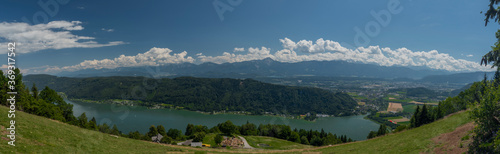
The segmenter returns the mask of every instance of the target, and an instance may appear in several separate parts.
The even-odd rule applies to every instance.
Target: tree
[[[78,126],[79,126],[83,128],[88,128],[88,122],[85,112],[81,114],[78,118]]]
[[[469,146],[469,153],[500,153],[500,93],[500,89],[496,87],[489,87],[483,96],[483,98],[478,104],[471,109],[471,117],[477,125],[473,131],[474,132],[473,141]]]
[[[137,131],[133,132],[130,132],[128,136],[129,138],[136,139],[141,139],[141,137],[142,135]]]
[[[381,124],[377,133],[377,136],[382,136],[386,134],[387,132],[388,134],[388,132],[387,128],[385,124],[382,124],[382,126]],[[348,139],[344,139],[345,141],[344,142],[348,141],[346,140]]]
[[[162,135],[162,136],[166,136],[167,133],[166,132],[164,126],[160,125],[158,125],[157,128],[158,133]]]
[[[95,130],[99,129],[98,128],[96,122],[97,124],[95,117],[92,117],[92,118],[89,122],[88,124],[90,129]]]
[[[471,116],[477,125],[474,130],[473,142],[469,146],[469,153],[500,153],[500,105],[500,91],[498,87],[489,86],[489,87],[481,91],[481,99],[476,99],[476,102],[471,110]],[[495,35],[497,40],[491,50],[482,57],[481,62],[481,66],[484,62],[485,67],[488,63],[493,63],[491,68],[497,67],[496,76],[500,69],[500,28]],[[486,27],[490,19],[494,19],[495,22],[500,22],[500,7],[498,7],[500,0],[490,0],[490,4],[488,5],[488,9],[485,14],[485,25]],[[483,84],[483,88],[487,86],[487,84]]]
[[[302,145],[303,144],[309,145],[309,142],[306,136],[302,136],[300,140]]]
[[[151,125],[149,129],[149,132],[147,134],[148,137],[150,138],[157,135],[158,134],[158,130],[157,129],[154,125]]]
[[[193,141],[194,142],[202,142],[206,134],[203,132],[197,132],[192,136],[194,136]]]
[[[38,99],[38,89],[35,84],[34,82],[31,90],[33,94],[34,99]]]
[[[323,142],[322,141],[320,137],[316,136],[314,136],[311,140],[310,144],[314,146],[321,146]]]
[[[418,123],[419,125],[419,120],[418,118],[420,117],[418,117],[420,110],[419,106],[417,104],[417,107],[413,115],[410,120],[410,126],[411,128],[415,128],[419,126]]]
[[[99,126],[99,131],[105,133],[111,133],[111,129],[110,128],[105,122],[102,126]]]
[[[217,134],[214,139],[214,140],[216,144],[220,144],[223,140],[223,136],[219,134]]]
[[[291,130],[290,126],[287,126],[283,125],[282,124],[281,129],[278,134],[278,138],[282,139],[287,140],[287,139],[291,134],[292,131]]]
[[[247,120],[247,123],[241,126],[240,134],[241,133],[243,135],[257,135],[257,130],[255,124],[251,123],[250,124]]]
[[[118,129],[116,125],[117,124],[114,124],[111,131],[111,134],[119,136],[120,134],[121,136],[121,133]]]
[[[429,123],[430,121],[428,113],[428,110],[427,105],[424,104],[420,113],[418,114],[421,114],[417,116],[419,116],[418,120],[418,124],[417,128],[418,127],[425,124]]]
[[[223,134],[224,133],[226,135],[230,136],[230,135],[235,133],[236,131],[236,127],[232,122],[228,120],[228,121],[225,122],[221,124],[218,125],[220,125],[219,127]]]
[[[175,129],[170,128],[167,133],[167,136],[169,136],[173,138],[174,139],[179,139],[182,135],[182,134],[181,130]]]
[[[367,139],[369,139],[373,138],[377,136],[377,132],[373,131],[370,131],[368,137],[367,135]]]
[[[168,136],[162,136],[164,137],[160,140],[160,144],[161,143],[169,144],[172,143],[172,138]]]
[[[401,125],[397,127],[394,131],[395,132],[399,132],[405,130],[407,127],[407,125]]]
[[[289,135],[288,140],[293,142],[300,143],[300,137],[298,133],[294,131],[292,131],[290,137]]]
[[[322,127],[320,135],[321,139],[322,138],[327,136],[327,134]]]
[[[186,129],[185,135],[188,136],[192,136],[190,135],[194,134],[195,129],[193,124],[188,124],[186,128]]]

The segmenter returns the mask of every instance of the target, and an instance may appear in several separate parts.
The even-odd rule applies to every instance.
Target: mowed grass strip
[[[294,149],[298,149],[313,148],[313,146],[307,145],[302,144],[289,141],[275,138],[262,136],[244,136],[245,140],[246,139],[250,146],[254,147],[255,148],[264,149],[283,150]],[[257,145],[259,144],[266,144],[270,146],[268,147],[262,147]]]

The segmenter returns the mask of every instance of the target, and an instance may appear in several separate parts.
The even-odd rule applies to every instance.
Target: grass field
[[[414,113],[417,107],[417,105],[404,105],[403,108],[403,112],[412,113]]]
[[[207,133],[202,142],[204,144],[210,144],[212,146],[216,145],[215,141],[214,139],[217,134],[211,133],[208,134]]]
[[[408,122],[398,122],[398,124],[403,125],[409,125],[410,123],[410,121],[406,121]]]
[[[288,141],[270,137],[258,136],[245,136],[245,138],[250,145],[251,146],[255,148],[266,149],[280,150],[297,149],[311,148],[314,146],[306,145],[305,145],[298,143]],[[258,144],[266,144],[270,146],[271,147],[259,147]]]
[[[404,118],[402,116],[398,116],[396,117],[385,117],[384,119],[388,120],[399,119]]]
[[[6,132],[5,127],[7,127],[10,119],[6,116],[8,111],[6,107],[0,106],[0,118],[0,124],[3,128],[1,132],[3,142],[0,146],[0,153],[166,153],[171,152],[194,153],[223,153],[248,152],[261,153],[265,152],[278,153],[293,153],[312,152],[335,153],[412,153],[431,152],[436,146],[430,139],[444,133],[451,132],[456,128],[471,121],[466,112],[459,113],[449,117],[421,127],[365,141],[361,141],[357,142],[329,147],[314,147],[269,137],[246,136],[247,141],[254,147],[259,143],[264,143],[273,146],[266,150],[231,149],[195,148],[180,146],[166,145],[120,137],[116,137],[98,132],[84,129],[42,117],[32,115],[16,111],[16,147],[12,147],[7,144]],[[206,142],[211,142],[209,138]]]

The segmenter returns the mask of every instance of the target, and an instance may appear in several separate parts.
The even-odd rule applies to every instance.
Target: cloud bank
[[[381,66],[410,66],[427,67],[432,69],[452,71],[491,71],[491,68],[481,66],[476,62],[469,61],[462,59],[456,59],[448,54],[440,53],[436,50],[427,51],[412,51],[406,48],[393,49],[386,47],[382,48],[378,46],[361,47],[354,49],[349,49],[342,46],[337,42],[320,38],[314,42],[310,40],[302,40],[295,42],[288,38],[280,39],[283,49],[271,54],[269,49],[265,47],[257,48],[249,48],[247,54],[237,54],[225,52],[219,56],[197,56],[201,62],[228,63],[270,58],[282,62],[320,61],[326,61],[339,60],[372,64],[377,64]]]
[[[406,66],[425,67],[438,70],[442,70],[458,72],[483,71],[494,71],[489,67],[480,66],[477,62],[468,61],[463,59],[456,59],[448,54],[439,52],[435,50],[427,51],[415,51],[405,48],[392,49],[387,47],[382,48],[378,46],[361,47],[354,49],[349,49],[342,46],[337,42],[320,38],[314,42],[310,40],[301,40],[297,42],[287,38],[280,39],[283,48],[272,53],[270,48],[265,47],[255,48],[234,48],[233,52],[224,52],[218,56],[207,56],[202,53],[197,53],[195,58],[188,56],[188,52],[174,53],[169,48],[153,48],[144,53],[140,53],[134,56],[128,56],[122,55],[113,59],[91,60],[86,60],[77,65],[61,67],[55,67],[45,66],[41,72],[50,72],[73,71],[84,69],[94,69],[142,66],[157,66],[165,64],[192,63],[201,63],[210,62],[219,64],[224,63],[230,63],[264,59],[265,58],[271,58],[276,61],[292,63],[306,61],[327,61],[338,60],[370,64],[374,64],[382,66]]]
[[[15,41],[17,46],[16,51],[19,53],[26,53],[35,52],[40,50],[51,49],[78,48],[92,48],[125,44],[121,41],[116,41],[103,44],[93,41],[95,37],[81,36],[75,35],[70,32],[77,31],[85,29],[81,25],[82,22],[78,21],[54,21],[44,24],[30,25],[26,23],[16,22],[8,23],[10,22],[0,22],[0,46],[5,46],[5,40]],[[0,50],[0,53],[6,53],[6,50]]]
[[[75,71],[85,69],[101,69],[105,68],[107,69],[111,69],[119,67],[126,67],[149,66],[158,66],[164,64],[169,64],[188,63],[192,63],[196,60],[190,56],[188,56],[186,51],[179,53],[173,53],[172,55],[172,50],[165,48],[157,48],[155,47],[144,53],[140,53],[134,56],[129,56],[121,55],[118,57],[113,59],[91,60],[86,60],[76,65],[71,66],[59,67],[44,66],[42,70],[37,72],[52,72],[71,71]]]

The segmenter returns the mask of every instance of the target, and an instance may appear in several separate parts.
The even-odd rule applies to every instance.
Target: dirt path
[[[249,149],[255,149],[255,148],[249,145],[246,139],[240,136],[238,136],[243,142],[244,143],[244,147],[242,148]]]
[[[469,134],[471,130],[473,130],[474,126],[475,125],[471,122],[457,128],[453,131],[448,133],[442,134],[432,139],[433,141],[437,146],[434,150],[434,153],[438,154],[445,153],[462,153],[467,152],[468,148],[468,145],[471,141],[471,137],[467,140],[462,141],[461,138]]]

